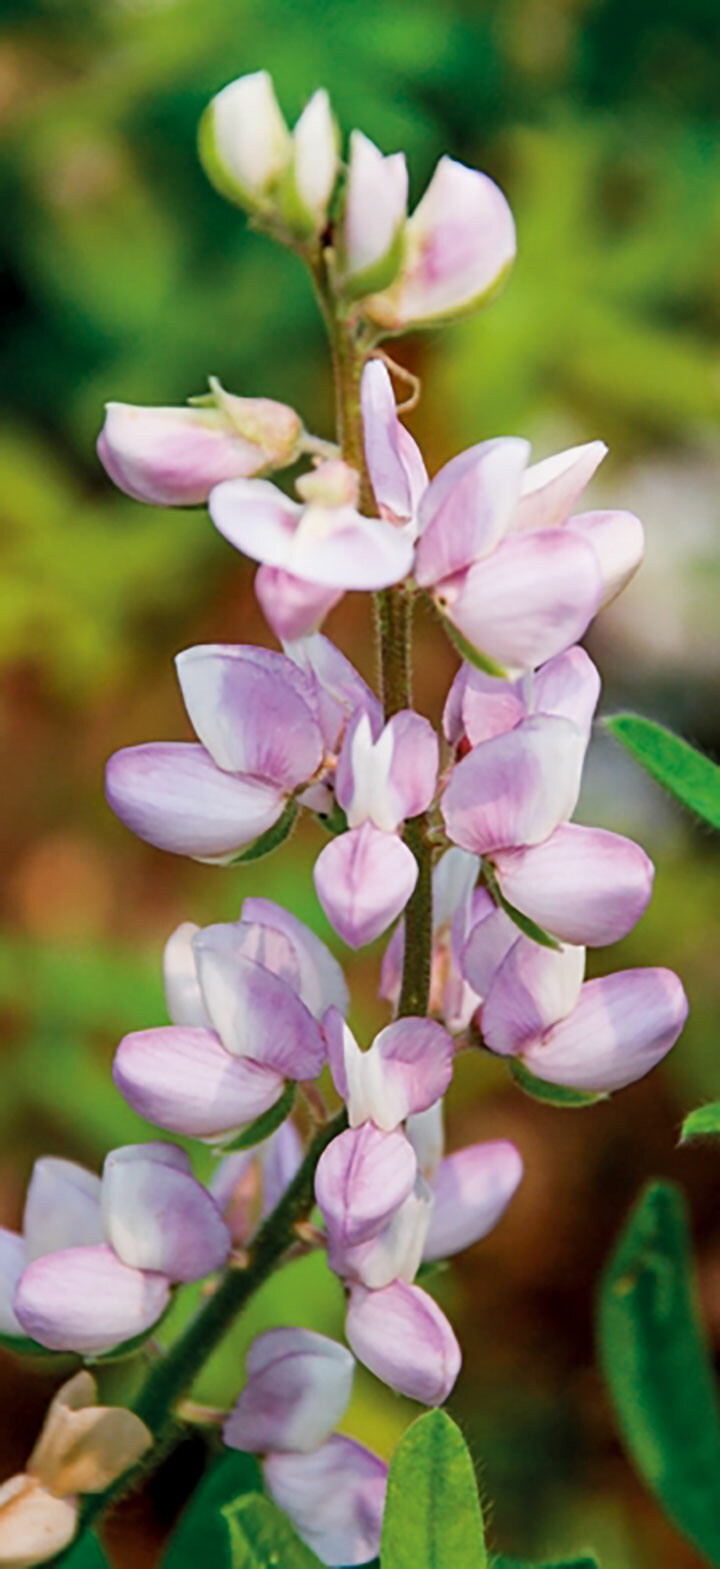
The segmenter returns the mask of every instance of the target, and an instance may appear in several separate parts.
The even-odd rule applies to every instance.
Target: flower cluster
[[[216,1146],[224,1156],[206,1190],[180,1148],[160,1141],[113,1151],[100,1178],[66,1161],[38,1160],[28,1192],[22,1236],[0,1231],[0,1328],[5,1335],[95,1357],[147,1335],[166,1310],[174,1285],[215,1275],[228,1261],[253,1284],[253,1248],[280,1263],[297,1246],[321,1246],[347,1293],[346,1348],[304,1329],[272,1329],[252,1346],[244,1389],[223,1427],[226,1443],[261,1455],[267,1489],[325,1564],[361,1564],[377,1554],[386,1481],[384,1462],[335,1430],[348,1404],[355,1357],[394,1390],[432,1407],[452,1391],[462,1358],[451,1324],[424,1284],[427,1266],[481,1240],[499,1220],[522,1178],[522,1156],[502,1138],[444,1155],[443,1104],[459,1050],[478,1046],[514,1060],[516,1074],[594,1096],[620,1088],[646,1073],[676,1042],[687,1012],[681,982],[664,968],[632,970],[585,982],[585,949],[621,939],[645,911],[653,869],[643,849],[622,836],[572,822],[601,681],[580,642],[597,610],[621,590],[642,560],[643,527],[629,512],[575,510],[606,449],[598,440],[529,465],[529,443],[513,436],[484,441],[451,459],[432,479],[399,414],[380,342],[385,335],[449,318],[490,299],[514,258],[514,224],[504,196],[487,176],[442,158],[416,210],[408,216],[406,163],[353,131],[345,168],[328,94],[316,92],[291,133],[264,71],[230,84],[212,102],[201,127],[201,155],[215,185],[308,264],[334,340],[341,449],[307,432],[297,412],[269,399],[236,397],[212,379],[210,394],[182,410],[109,406],[98,452],[113,481],[135,498],[158,505],[207,505],[216,529],[257,566],[256,596],[283,651],[245,645],[195,646],[177,656],[178,683],[197,742],[128,745],[107,763],[109,805],[138,836],[158,848],[213,864],[254,861],[280,844],[303,808],[326,833],[313,869],[317,895],[334,932],[358,949],[396,925],[383,959],[380,990],[397,1014],[363,1051],[346,1022],[351,1003],[341,964],[308,926],[267,897],[245,898],[238,921],[178,927],[165,946],[164,975],[169,1024],[127,1034],[115,1053],[114,1082],[132,1108],[163,1131]],[[430,601],[463,660],[446,699],[442,741],[403,688],[386,707],[319,627],[346,591],[381,591],[406,621],[416,597]],[[305,1149],[290,1115],[298,1085],[322,1127]],[[343,1106],[335,1125],[325,1121],[316,1081],[324,1074]],[[294,498],[265,476],[306,459]],[[324,1226],[307,1225],[313,1195]]]

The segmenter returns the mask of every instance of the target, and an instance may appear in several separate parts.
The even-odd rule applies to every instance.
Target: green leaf
[[[684,1119],[681,1132],[680,1143],[684,1144],[696,1138],[720,1135],[720,1100],[697,1108]]]
[[[446,635],[465,661],[488,675],[504,680],[508,680],[508,674],[504,667],[500,665],[475,647],[442,612],[435,602],[431,601],[438,614]]]
[[[296,799],[291,798],[281,816],[275,824],[253,842],[247,849],[232,857],[226,864],[231,865],[250,863],[265,856],[273,851],[288,838],[294,825],[298,811]]]
[[[533,1564],[528,1561],[502,1556],[492,1560],[491,1569],[599,1569],[596,1558],[585,1555],[580,1558],[567,1559],[539,1564]]]
[[[694,1274],[685,1204],[681,1190],[671,1183],[657,1182],[647,1187],[632,1211],[601,1284],[598,1323],[600,1353],[604,1374],[624,1437],[635,1464],[673,1522],[714,1566],[720,1563],[720,1424],[714,1380],[704,1341],[695,1298]]]
[[[293,1108],[297,1087],[294,1082],[290,1082],[277,1102],[249,1125],[237,1137],[222,1145],[219,1151],[224,1155],[228,1153],[253,1147],[264,1141],[286,1120]]]
[[[720,767],[685,741],[657,723],[632,714],[620,714],[606,721],[608,727],[642,767],[685,806],[715,828],[720,830]]]
[[[591,1106],[608,1099],[608,1095],[598,1092],[584,1092],[567,1087],[549,1083],[535,1076],[516,1058],[507,1058],[512,1077],[522,1090],[534,1099],[559,1107],[580,1108]]]
[[[251,1492],[227,1505],[221,1510],[229,1532],[231,1569],[321,1569],[320,1560],[301,1540],[285,1515],[267,1498]]]
[[[109,1569],[109,1562],[97,1538],[93,1532],[85,1532],[75,1544],[71,1546],[61,1559],[63,1569]]]
[[[482,1517],[472,1459],[460,1429],[445,1412],[436,1409],[420,1417],[406,1432],[395,1452],[389,1470],[387,1499],[382,1530],[381,1562],[384,1569],[448,1569],[482,1569],[487,1564]]]
[[[483,860],[482,866],[483,878],[488,890],[496,904],[506,913],[522,933],[540,945],[555,951],[561,951],[561,942],[506,900],[499,885],[493,866],[489,861]]]
[[[261,1475],[258,1463],[253,1456],[238,1451],[226,1452],[211,1465],[181,1515],[162,1559],[162,1569],[231,1569],[231,1555],[227,1524],[222,1513],[224,1506],[236,1502],[242,1494],[255,1492],[261,1485]]]

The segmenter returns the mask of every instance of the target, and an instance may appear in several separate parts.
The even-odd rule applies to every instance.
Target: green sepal
[[[607,727],[643,768],[688,809],[715,828],[720,830],[720,767],[681,738],[657,723],[627,712],[606,720]]]
[[[443,1410],[433,1410],[416,1420],[402,1438],[391,1461],[382,1531],[381,1562],[384,1569],[447,1569],[484,1569],[487,1563],[482,1515],[472,1459],[460,1429]]]
[[[335,798],[330,812],[325,815],[315,813],[317,820],[326,831],[333,836],[338,836],[347,831],[348,825],[346,814]]]
[[[397,227],[390,246],[383,257],[376,263],[350,278],[340,278],[339,283],[340,292],[346,300],[354,302],[385,290],[394,282],[402,265],[404,253],[404,240],[405,218]]]
[[[681,1189],[670,1182],[654,1182],[644,1190],[632,1211],[601,1282],[598,1306],[598,1337],[601,1366],[623,1437],[636,1467],[670,1519],[712,1566],[720,1565],[720,1420],[714,1376],[699,1316],[686,1205]]]
[[[534,1564],[527,1560],[522,1560],[512,1557],[501,1556],[492,1559],[490,1569],[600,1569],[596,1558],[588,1555],[584,1555],[579,1558],[556,1560],[539,1564]]]
[[[161,1562],[161,1569],[231,1569],[231,1547],[227,1524],[222,1512],[223,1507],[236,1501],[241,1495],[258,1492],[262,1484],[260,1467],[255,1457],[240,1451],[226,1451],[211,1463],[178,1520]]]
[[[218,1146],[218,1153],[223,1155],[251,1148],[263,1142],[284,1122],[291,1113],[295,1100],[297,1087],[295,1082],[289,1082],[279,1100],[264,1113],[256,1119],[234,1138]]]
[[[229,1531],[231,1569],[322,1569],[320,1560],[301,1540],[288,1519],[268,1498],[258,1493],[247,1493],[224,1506],[221,1511]]]
[[[291,798],[278,821],[263,834],[258,837],[247,849],[234,856],[223,864],[230,865],[243,864],[253,862],[272,852],[284,842],[291,832],[298,814],[297,800]]]
[[[608,1095],[600,1092],[587,1092],[549,1083],[531,1073],[517,1057],[508,1057],[507,1060],[512,1078],[525,1093],[537,1100],[560,1108],[584,1108],[608,1099]]]
[[[683,1145],[697,1138],[716,1136],[720,1135],[720,1100],[697,1108],[684,1119],[679,1143]]]
[[[491,863],[483,860],[483,877],[488,890],[496,904],[504,911],[523,934],[540,945],[555,951],[561,951],[561,944],[556,938],[514,906],[504,897]]]
[[[446,635],[465,661],[482,672],[499,679],[509,679],[507,670],[489,656],[476,648],[458,629],[433,600],[432,602],[436,610]]]
[[[59,1351],[48,1348],[31,1338],[21,1335],[16,1336],[6,1333],[0,1333],[0,1348],[22,1356],[27,1355],[47,1357],[52,1356],[59,1357],[76,1356],[74,1352]]]
[[[235,205],[253,213],[257,212],[261,206],[256,196],[236,182],[228,172],[217,151],[214,122],[214,107],[212,101],[204,111],[198,124],[197,145],[200,162],[210,182],[221,195]]]

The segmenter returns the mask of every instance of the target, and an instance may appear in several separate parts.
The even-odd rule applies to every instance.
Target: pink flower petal
[[[136,1269],[157,1271],[176,1281],[199,1280],[224,1266],[231,1244],[230,1234],[211,1195],[188,1171],[144,1155],[141,1146],[130,1150],[120,1149],[106,1157],[102,1185],[102,1211],[106,1235],[121,1261]]]
[[[105,421],[97,443],[98,455],[108,475],[121,490],[135,499],[154,505],[177,507],[205,504],[212,488],[223,480],[256,474],[269,466],[270,454],[259,445],[234,432],[220,409],[142,407],[110,402],[106,407]]]
[[[568,528],[585,539],[592,545],[598,559],[603,581],[602,607],[607,605],[618,595],[630,580],[642,562],[644,551],[644,531],[640,520],[632,513],[620,511],[597,511],[578,515],[569,519]]]
[[[340,835],[325,846],[315,863],[314,878],[318,898],[333,927],[351,948],[360,948],[379,936],[403,910],[415,887],[418,873],[417,863],[411,851],[395,834],[382,832],[368,822],[361,827]]]
[[[620,1089],[646,1075],[668,1052],[676,1042],[687,1017],[688,1005],[680,980],[674,973],[662,968],[645,968],[616,973],[585,983],[574,1011],[523,1052],[523,1060],[531,1072],[544,1080],[582,1091],[608,1092]]]
[[[535,844],[547,839],[559,822],[570,817],[577,803],[587,737],[572,721],[539,714],[522,722],[511,731],[498,735],[474,748],[453,769],[440,806],[448,834],[456,844],[479,855],[504,846]]]
[[[111,809],[137,836],[160,849],[202,860],[226,860],[274,826],[286,807],[286,796],[279,786],[252,778],[238,778],[219,769],[203,746],[184,743],[153,743],[121,749],[109,759],[106,771],[106,793]]]
[[[277,1102],[285,1086],[282,1076],[270,1068],[243,1057],[232,1057],[224,1048],[217,1036],[207,1030],[168,1026],[129,1034],[121,1041],[114,1060],[113,1077],[118,1090],[139,1115],[173,1133],[191,1137],[220,1140],[255,1120]]]
[[[510,1141],[498,1140],[465,1147],[441,1161],[434,1177],[434,1205],[423,1256],[428,1261],[449,1257],[474,1244],[494,1228],[517,1189],[523,1174],[523,1163],[519,1152]]]
[[[348,1013],[349,994],[342,968],[324,942],[306,925],[282,906],[271,900],[261,897],[247,897],[242,904],[242,923],[256,923],[283,934],[292,945],[299,967],[299,996],[316,1019],[321,1019],[330,1006],[337,1007],[342,1014]]]
[[[305,1329],[278,1328],[260,1335],[251,1346],[246,1359],[246,1385],[223,1427],[223,1440],[231,1447],[252,1453],[275,1452],[303,1453],[316,1450],[329,1436],[344,1414],[350,1398],[355,1364],[352,1355],[345,1347],[323,1335]]]
[[[176,657],[176,667],[185,705],[197,735],[219,768],[230,772],[255,776],[291,791],[312,777],[323,759],[322,738],[311,711],[311,696],[306,679],[291,660],[277,651],[242,646],[207,645],[187,649]]]
[[[384,1462],[350,1438],[335,1434],[320,1448],[309,1454],[269,1454],[264,1463],[264,1476],[268,1491],[275,1502],[290,1518],[299,1534],[325,1565],[365,1565],[379,1553],[382,1520],[387,1483],[387,1468]]]
[[[534,464],[526,472],[523,493],[513,524],[514,529],[546,529],[560,525],[567,519],[575,502],[587,485],[607,452],[607,446],[599,440],[572,448]]]
[[[415,577],[420,586],[428,587],[452,575],[492,551],[506,532],[520,493],[522,478],[529,452],[529,444],[519,438],[507,437],[481,443],[460,454],[446,464],[433,479],[421,500],[419,511],[419,539],[416,554]]]
[[[352,1288],[346,1321],[346,1338],[357,1358],[379,1378],[398,1392],[429,1406],[441,1405],[453,1389],[461,1364],[460,1349],[450,1325],[435,1301],[419,1287],[396,1281],[381,1290],[369,1291],[360,1285]]]
[[[505,911],[494,905],[487,894],[487,903],[483,902],[482,916],[472,926],[460,955],[460,969],[478,997],[485,997],[489,991],[496,973],[506,956],[519,939],[519,929]]]
[[[581,638],[602,601],[602,580],[597,558],[589,543],[571,530],[555,529],[508,535],[487,558],[437,585],[433,595],[440,609],[475,648],[504,667],[518,671],[534,669]]]
[[[0,1226],[0,1334],[21,1337],[26,1333],[16,1317],[13,1306],[16,1289],[20,1278],[28,1262],[24,1238],[20,1235]]]
[[[363,1242],[377,1233],[412,1191],[417,1171],[417,1160],[408,1140],[401,1131],[383,1132],[368,1121],[362,1126],[347,1130],[332,1141],[322,1155],[317,1167],[315,1181],[316,1200],[334,1240],[343,1247]]]
[[[73,1247],[41,1258],[26,1267],[15,1296],[15,1312],[26,1334],[51,1350],[70,1350],[89,1355],[98,1354],[148,1331],[163,1313],[170,1300],[170,1285],[165,1275],[130,1268],[119,1259],[110,1246]]]
[[[227,1052],[233,1056],[251,1059],[285,1078],[299,1079],[314,1078],[320,1073],[325,1059],[324,1038],[320,1027],[298,995],[283,979],[238,952],[222,951],[207,941],[201,932],[195,943],[200,983],[209,1016]]]
[[[327,588],[305,580],[276,567],[261,564],[256,574],[254,583],[255,593],[268,625],[280,641],[291,641],[305,637],[317,631],[326,617],[343,596],[343,589]]]
[[[406,522],[413,517],[421,496],[429,483],[423,460],[417,445],[398,419],[393,388],[387,369],[380,359],[371,359],[364,369],[361,386],[361,394],[365,439],[365,454],[374,494],[382,515],[395,522]]]
[[[182,922],[166,941],[163,956],[163,980],[167,1010],[173,1024],[212,1029],[201,994],[193,945],[193,940],[200,929],[194,922]]]
[[[652,888],[653,866],[643,850],[631,840],[605,830],[585,827],[577,824],[561,824],[545,843],[522,850],[502,850],[494,856],[495,869],[503,893],[509,902],[562,941],[582,946],[601,946],[618,940],[629,932],[647,908]]]
[[[104,1239],[100,1207],[101,1184],[98,1176],[73,1162],[55,1157],[42,1157],[35,1162],[26,1197],[23,1222],[27,1261],[70,1247],[101,1243]]]
[[[313,636],[287,644],[286,653],[307,677],[313,692],[315,714],[321,727],[327,750],[336,752],[345,728],[357,709],[367,713],[374,722],[383,723],[382,704],[352,665],[330,640],[317,632]]]
[[[588,736],[599,697],[601,684],[599,673],[584,649],[578,646],[574,646],[545,663],[532,677],[531,698],[531,711],[565,718],[573,721]]]
[[[565,947],[559,952],[541,946],[530,939],[520,936],[511,948],[494,975],[481,1011],[481,1029],[486,1046],[500,1054],[516,1055],[557,1022],[571,1014],[577,1003],[584,977],[585,951],[583,947]]]

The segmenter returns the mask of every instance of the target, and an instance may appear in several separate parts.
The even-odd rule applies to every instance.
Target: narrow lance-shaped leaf
[[[231,1569],[230,1540],[227,1523],[221,1511],[226,1504],[233,1503],[244,1493],[256,1492],[261,1485],[260,1468],[254,1456],[237,1451],[225,1453],[211,1465],[180,1516],[162,1560],[161,1569]]]
[[[389,1470],[387,1499],[382,1530],[381,1559],[383,1569],[447,1569],[484,1569],[487,1563],[482,1516],[472,1459],[460,1429],[444,1411],[434,1410],[419,1418],[408,1430],[395,1451]]]
[[[223,1508],[222,1513],[229,1533],[231,1569],[321,1569],[320,1560],[300,1539],[287,1517],[267,1498],[259,1494],[246,1494]]]
[[[712,1371],[704,1343],[695,1298],[693,1268],[685,1205],[680,1188],[660,1181],[648,1187],[633,1210],[602,1281],[599,1303],[599,1345],[603,1370],[623,1434],[633,1460],[671,1519],[712,1565],[720,1564],[720,1421]]]
[[[608,727],[642,767],[684,805],[715,828],[720,830],[720,767],[685,741],[657,723],[632,714],[620,714],[607,720]]]
[[[697,1138],[720,1135],[720,1101],[696,1108],[684,1119],[681,1132],[680,1144],[684,1144]]]

